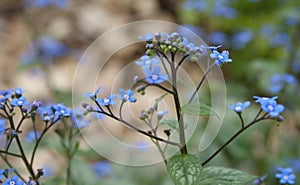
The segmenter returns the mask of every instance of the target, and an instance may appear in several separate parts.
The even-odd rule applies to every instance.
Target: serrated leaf
[[[206,116],[214,115],[218,117],[218,116],[211,108],[211,107],[205,104],[201,103],[190,103],[192,104],[187,104],[183,106],[182,105],[181,112],[189,115]]]
[[[198,185],[243,185],[247,184],[257,178],[257,177],[246,172],[240,171],[239,170],[222,167],[217,167],[213,166],[211,167],[207,167],[202,169],[201,176],[200,184]]]
[[[175,119],[164,119],[160,121],[159,124],[163,125],[163,124],[167,125],[171,128],[177,130],[178,130],[178,121]]]
[[[200,176],[201,172],[201,167],[199,159],[196,156],[188,154],[186,155],[177,155],[172,157],[169,161],[167,165],[167,170],[170,176],[176,185],[199,185]]]
[[[157,112],[158,107],[158,103],[163,100],[163,98],[167,95],[169,94],[167,93],[164,94],[158,98],[155,99],[155,103],[153,107]]]

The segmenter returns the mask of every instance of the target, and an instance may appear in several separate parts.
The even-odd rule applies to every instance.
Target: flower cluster
[[[270,79],[270,86],[269,91],[272,93],[278,93],[283,89],[285,85],[289,85],[293,86],[297,85],[298,81],[292,74],[288,74],[284,73],[286,74],[277,74],[273,75]]]
[[[50,6],[54,6],[60,8],[66,8],[69,2],[67,1],[69,0],[25,0],[27,6],[32,7],[41,7],[39,8]]]
[[[264,97],[254,96],[255,100],[256,98],[255,103],[259,103],[261,105],[261,109],[266,113],[272,118],[278,118],[282,119],[280,115],[284,110],[284,106],[280,104],[278,104],[276,100],[278,97],[276,96],[271,98],[267,97]],[[235,105],[229,104],[229,108],[236,112],[237,113],[241,114],[244,110],[246,108],[251,104],[249,103],[251,102],[247,101],[243,103],[239,102]]]
[[[29,48],[26,52],[22,54],[21,59],[21,61],[25,64],[29,64],[34,63],[40,61],[44,63],[47,62],[53,62],[54,59],[58,57],[62,57],[66,55],[67,53],[67,47],[61,42],[49,36],[43,36],[33,42],[29,47]]]
[[[260,104],[261,105],[261,109],[265,112],[271,117],[279,117],[281,112],[285,111],[284,110],[284,106],[280,104],[278,104],[276,100],[278,97],[276,96],[271,98],[267,97],[264,97],[254,96],[255,100],[256,98],[255,102]]]
[[[191,61],[197,61],[203,53],[203,48],[199,46],[196,46],[185,37],[180,36],[177,32],[174,32],[169,35],[169,34],[164,32],[162,33],[156,32],[158,33],[152,34],[153,33],[148,33],[143,36],[139,37],[140,40],[148,42],[147,43],[146,47],[147,49],[146,54],[150,56],[153,56],[157,54],[157,52],[161,52],[161,53],[165,54],[169,52],[174,53],[178,51],[182,53],[184,56],[188,56],[189,57]]]
[[[136,102],[136,98],[134,96],[134,91],[130,89],[126,90],[125,90],[121,88],[118,89],[119,93],[120,94],[112,94],[107,97],[102,98],[98,98],[98,94],[100,93],[100,88],[101,90],[100,86],[96,91],[92,93],[90,92],[85,92],[83,95],[87,98],[91,99],[93,101],[102,109],[101,106],[108,107],[112,105],[117,104],[117,98],[123,102],[123,103],[127,102],[131,102],[132,103]],[[91,112],[95,111],[93,107],[90,104],[84,103],[83,102],[82,106],[87,112]]]
[[[13,169],[0,169],[0,180],[2,183],[2,185],[23,185],[27,184],[25,183],[19,179],[20,178],[16,175],[11,176],[13,177],[9,177],[9,174],[13,172],[15,170]]]

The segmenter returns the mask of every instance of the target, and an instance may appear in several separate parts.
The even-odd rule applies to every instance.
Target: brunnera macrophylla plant
[[[22,184],[34,185],[41,184],[40,181],[45,172],[43,166],[36,167],[35,160],[38,153],[38,149],[41,148],[44,137],[53,127],[60,128],[55,130],[60,138],[63,150],[63,154],[67,161],[66,174],[66,184],[72,184],[71,169],[71,161],[75,154],[79,146],[78,138],[80,129],[88,125],[89,121],[77,121],[74,119],[83,119],[82,114],[76,110],[72,110],[68,108],[62,103],[43,106],[41,101],[28,102],[26,96],[24,95],[25,91],[21,88],[14,89],[10,89],[0,90],[0,138],[5,141],[1,143],[0,152],[0,156],[2,160],[7,166],[9,168],[0,170],[0,183],[7,185],[24,185]],[[19,170],[19,165],[15,166],[16,162],[23,163],[29,176],[24,176]],[[27,128],[31,128],[30,132]]]
[[[277,96],[273,97],[265,97],[253,96],[254,102],[258,104],[257,114],[253,116],[252,121],[245,123],[243,116],[243,112],[251,105],[250,101],[238,102],[235,104],[229,104],[229,108],[233,110],[236,114],[241,123],[240,129],[229,139],[205,160],[201,162],[195,154],[190,154],[186,145],[186,136],[185,129],[187,125],[184,119],[184,115],[194,114],[198,116],[209,115],[214,112],[209,106],[194,100],[207,76],[213,69],[218,68],[233,62],[229,55],[229,51],[225,50],[221,50],[221,46],[196,46],[186,38],[175,32],[170,34],[164,33],[149,33],[138,38],[146,43],[146,52],[136,63],[144,73],[143,78],[135,76],[132,89],[124,89],[120,88],[116,94],[112,94],[107,97],[101,96],[100,87],[93,93],[88,92],[83,95],[93,101],[94,104],[82,103],[87,113],[97,113],[105,116],[109,119],[113,119],[146,136],[156,145],[166,165],[167,170],[170,176],[176,185],[209,185],[214,184],[231,185],[252,184],[258,182],[258,178],[250,174],[235,169],[213,166],[206,166],[210,161],[235,139],[250,127],[261,121],[268,120],[281,121],[284,119],[281,115],[285,107],[277,102]],[[178,91],[178,71],[184,62],[194,62],[198,61],[200,57],[207,54],[214,62],[208,66],[202,77],[188,99],[188,103],[184,105]],[[149,130],[144,130],[139,128],[122,116],[123,112],[122,109],[125,104],[133,104],[138,101],[135,97],[135,93],[145,94],[150,86],[157,88],[165,92],[161,96],[157,98],[154,105],[147,110],[141,110],[139,117],[141,122],[147,126]],[[164,115],[168,114],[168,110],[160,111],[158,108],[160,101],[167,96],[171,96],[174,103],[176,114],[176,119],[164,119]],[[181,153],[168,159],[165,155],[166,148],[171,146],[176,146]],[[164,135],[158,133],[158,129],[162,126],[167,124],[170,129],[164,129]],[[170,136],[174,132],[178,132],[178,140],[174,141]],[[118,111],[112,108],[114,104],[120,104]]]

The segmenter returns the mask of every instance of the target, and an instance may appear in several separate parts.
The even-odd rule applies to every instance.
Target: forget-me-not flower
[[[275,176],[278,180],[279,178],[280,184],[294,184],[295,182],[296,177],[292,169],[293,168],[284,168],[278,167],[277,170],[277,174],[276,172]]]
[[[215,64],[219,66],[221,66],[223,64],[227,63],[232,62],[232,59],[229,58],[229,51],[225,50],[221,52],[223,53],[219,53],[217,50],[213,50],[211,54],[210,55],[211,58],[214,59],[215,59]]]
[[[96,100],[99,104],[103,106],[107,106],[111,105],[116,104],[116,101],[114,100],[116,97],[116,95],[115,94],[111,94],[109,97],[100,99],[101,98],[97,98]]]
[[[249,103],[251,102],[247,101],[243,103],[241,102],[237,102],[236,105],[230,104],[229,103],[229,108],[238,113],[239,113],[243,112],[245,108],[246,108],[251,104]]]
[[[93,100],[95,100],[97,98],[97,94],[99,94],[101,87],[98,87],[94,93],[86,92],[82,95],[84,95],[84,97],[89,98]]]
[[[281,114],[280,113],[284,111],[284,106],[280,104],[277,104],[276,98],[277,99],[278,97],[276,96],[271,98],[265,97],[254,96],[252,97],[256,98],[256,103],[260,103],[262,110],[267,113],[272,117],[277,117]]]
[[[120,94],[119,93],[119,98],[124,101],[135,102],[136,102],[136,98],[134,96],[133,98],[134,92],[135,91],[128,89],[130,90],[125,90],[121,88],[118,89],[118,90]]]
[[[146,81],[151,84],[158,84],[163,82],[167,80],[168,80],[168,75],[166,74],[161,74],[160,71],[161,73],[161,68],[159,66],[155,66],[152,69],[148,68],[144,68],[144,72]]]
[[[13,175],[11,178],[7,178],[5,182],[2,183],[2,185],[22,185],[25,184],[21,181],[19,181],[19,177],[17,175]]]
[[[4,119],[0,119],[0,138],[1,138],[6,129],[6,124]]]
[[[144,55],[142,56],[140,61],[136,61],[135,63],[140,66],[145,67],[150,67],[151,65],[159,63],[159,59],[157,58],[151,58],[147,55]]]

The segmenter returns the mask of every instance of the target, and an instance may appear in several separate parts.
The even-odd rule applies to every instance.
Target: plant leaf
[[[167,93],[166,93],[161,96],[155,99],[155,103],[153,107],[157,112],[158,107],[158,103],[163,100],[163,98],[167,95],[169,94]]]
[[[219,167],[211,166],[212,167],[207,167],[202,169],[201,176],[200,184],[198,185],[244,185],[249,183],[256,179],[257,177],[246,172],[241,171],[234,169],[227,168],[223,167]]]
[[[194,155],[187,154],[185,155],[177,155],[172,157],[169,161],[167,165],[167,170],[170,176],[176,185],[199,185],[200,176],[201,172],[201,167],[199,159]]]
[[[201,103],[190,103],[192,104],[187,104],[183,106],[182,105],[181,112],[189,115],[206,116],[214,115],[218,117],[219,117],[211,108],[211,107],[205,104]]]
[[[175,119],[164,119],[160,121],[159,124],[163,125],[163,124],[167,125],[171,128],[177,130],[178,130],[178,121]]]

